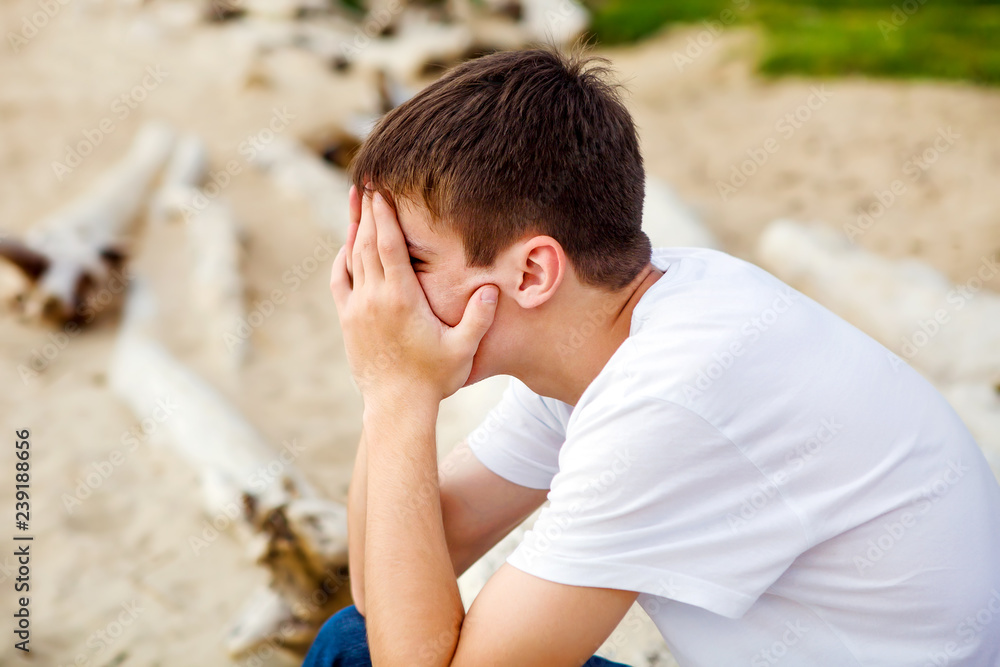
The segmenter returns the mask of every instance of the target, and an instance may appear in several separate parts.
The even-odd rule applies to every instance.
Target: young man
[[[496,54],[463,64],[385,117],[356,156],[348,242],[335,261],[331,282],[351,369],[364,398],[363,433],[350,492],[350,558],[355,607],[335,615],[319,635],[305,664],[376,664],[575,667],[585,663],[637,600],[654,620],[681,665],[997,665],[1000,661],[1000,490],[969,432],[938,392],[914,370],[868,336],[759,268],[722,252],[689,248],[651,249],[641,229],[643,170],[634,124],[601,71],[547,50]],[[499,373],[515,378],[491,417],[438,467],[434,428],[439,402],[459,388]],[[548,498],[549,503],[528,535],[464,614],[455,578]]]

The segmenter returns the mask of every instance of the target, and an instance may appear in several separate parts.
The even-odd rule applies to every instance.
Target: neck
[[[506,373],[518,378],[536,393],[575,405],[586,388],[600,372],[614,353],[629,336],[633,310],[642,296],[664,273],[649,263],[627,287],[614,293],[579,285],[561,294],[559,303],[553,303],[539,337],[527,341],[524,350],[519,351],[517,364]]]

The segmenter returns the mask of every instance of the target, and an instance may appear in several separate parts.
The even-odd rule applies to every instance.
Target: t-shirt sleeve
[[[578,418],[570,422],[549,495],[549,503],[507,562],[523,571],[556,583],[636,591],[695,605],[730,618],[739,618],[806,548],[807,538],[798,516],[785,502],[780,492],[725,434],[683,406],[656,398],[637,397],[578,408]]]
[[[548,489],[557,470],[559,449],[565,440],[565,424],[573,408],[563,403],[534,393],[518,379],[512,378],[501,399],[478,427],[469,434],[467,441],[472,453],[490,470],[510,481],[529,488]]]

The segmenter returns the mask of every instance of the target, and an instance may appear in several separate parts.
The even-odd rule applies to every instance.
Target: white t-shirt
[[[520,485],[549,490],[549,503],[507,562],[540,578],[565,584],[633,590],[681,665],[719,667],[1000,665],[1000,488],[967,428],[931,384],[878,342],[762,269],[723,252],[689,247],[654,250],[653,264],[665,272],[642,297],[633,311],[630,334],[574,406],[538,395],[514,378],[498,406],[468,438],[471,448],[487,468]],[[571,331],[556,354],[572,353],[588,331]]]

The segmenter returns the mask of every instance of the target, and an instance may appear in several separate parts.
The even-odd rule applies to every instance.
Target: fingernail
[[[380,204],[384,203],[384,200],[380,192],[375,192],[374,196],[373,197],[373,202],[376,203]]]
[[[481,294],[481,301],[484,303],[496,303],[498,295],[498,287],[491,286],[483,290]]]

